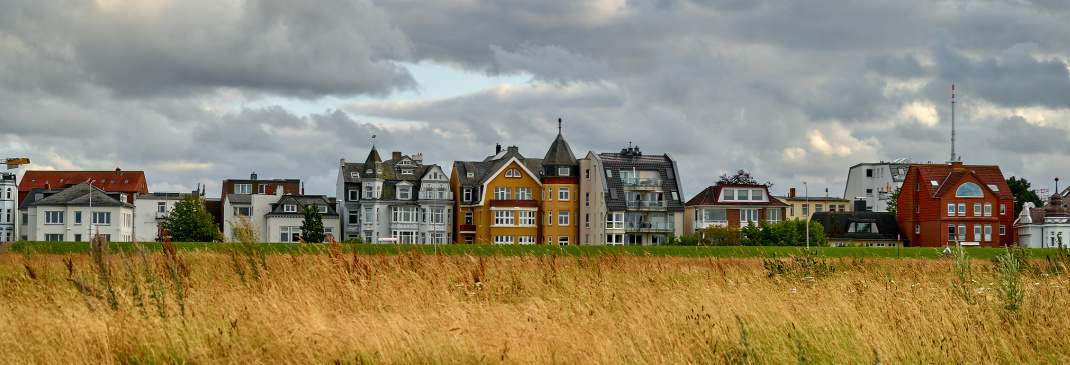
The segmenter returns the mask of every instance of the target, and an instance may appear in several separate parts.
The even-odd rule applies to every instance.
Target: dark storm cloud
[[[1000,119],[995,125],[995,133],[989,136],[988,142],[1000,150],[1025,154],[1050,153],[1057,153],[1064,154],[1070,151],[1070,146],[1067,142],[1070,134],[1067,129],[1050,126],[1033,125],[1020,116]]]
[[[1012,107],[1040,106],[1050,108],[1070,108],[1070,73],[1067,69],[1068,65],[1059,59],[1038,59],[1033,53],[1035,46],[1023,42],[1003,51],[1000,57],[970,57],[945,46],[934,47],[933,52],[936,63],[936,73],[942,79],[960,85],[959,94],[971,94],[1001,106]]]

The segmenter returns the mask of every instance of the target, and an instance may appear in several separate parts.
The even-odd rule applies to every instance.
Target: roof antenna
[[[952,126],[951,131],[951,161],[953,162],[957,161],[955,151],[955,136],[954,113],[954,107],[955,103],[954,96],[954,84],[952,84],[951,105],[951,122]]]

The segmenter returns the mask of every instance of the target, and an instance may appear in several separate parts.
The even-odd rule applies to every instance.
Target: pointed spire
[[[562,118],[560,118],[558,119],[559,127],[559,135],[563,134],[562,133]]]
[[[545,155],[543,164],[547,166],[552,165],[576,165],[577,161],[570,147],[561,133],[561,125],[562,121],[559,117],[559,133]]]

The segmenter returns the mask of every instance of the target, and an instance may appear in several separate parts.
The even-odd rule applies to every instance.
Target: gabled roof
[[[771,196],[768,192],[767,186],[763,185],[737,185],[739,184],[725,185],[718,184],[708,187],[687,202],[684,206],[726,205],[724,206],[753,206],[757,205],[780,206],[789,206],[775,197]],[[723,187],[733,187],[763,189],[769,202],[744,201],[739,201],[719,202],[720,194]]]
[[[510,146],[499,153],[489,157],[482,161],[455,161],[454,166],[460,187],[471,187],[481,185],[493,178],[494,174],[515,158],[521,164],[532,174],[541,174],[543,163],[543,159],[532,159],[526,158],[518,152],[518,148],[514,146]],[[537,175],[531,176],[538,181],[542,177]],[[473,177],[468,177],[468,173],[472,173]]]
[[[999,167],[991,165],[962,165],[958,163],[951,164],[921,164],[911,166],[918,171],[918,182],[921,190],[927,193],[930,197],[939,198],[949,193],[954,194],[954,190],[958,183],[966,177],[972,175],[976,177],[982,184],[982,189],[993,190],[987,185],[995,185],[998,191],[992,191],[1000,200],[1013,200],[1014,198]],[[931,181],[936,181],[936,186],[932,185]]]
[[[19,185],[19,192],[26,192],[34,188],[45,188],[46,184],[51,188],[67,188],[91,180],[96,180],[93,185],[105,191],[114,192],[131,192],[148,193],[145,175],[143,171],[124,171],[117,169],[113,171],[46,171],[36,170],[26,171]]]
[[[343,182],[348,183],[356,183],[363,179],[368,179],[372,178],[384,180],[413,181],[419,181],[429,171],[438,165],[431,165],[415,164],[418,162],[409,156],[402,156],[396,159],[385,160],[381,160],[374,146],[364,163],[343,163],[339,172],[342,176]],[[402,160],[412,161],[415,165],[399,165],[396,163]],[[412,170],[412,174],[403,174],[403,170]],[[372,172],[370,176],[366,171],[370,169]],[[359,178],[352,177],[355,172]]]
[[[811,215],[811,220],[821,223],[824,228],[825,235],[830,239],[857,239],[880,240],[898,240],[900,231],[895,215],[890,212],[816,212]],[[848,232],[852,223],[876,223],[878,233],[868,233]]]
[[[280,198],[278,202],[272,205],[272,211],[265,215],[269,217],[295,217],[299,216],[303,217],[303,212],[305,208],[314,204],[321,207],[327,207],[327,213],[323,213],[324,218],[337,218],[339,216],[334,207],[326,196],[322,195],[285,195]],[[297,205],[297,212],[285,212],[285,205]]]
[[[624,193],[623,183],[618,172],[625,170],[653,170],[658,172],[658,177],[661,181],[661,188],[666,195],[667,211],[684,211],[683,201],[673,200],[670,193],[675,190],[679,198],[683,200],[683,193],[679,184],[679,176],[675,162],[668,154],[658,155],[642,155],[637,146],[624,149],[619,153],[600,153],[596,156],[602,168],[614,171],[612,176],[604,176],[606,197],[606,209],[613,211],[627,210],[627,200]]]
[[[39,200],[34,201],[31,205],[38,206],[65,206],[69,205],[84,206],[88,206],[92,200],[92,206],[120,206],[133,207],[133,205],[124,201],[120,201],[99,188],[92,186],[87,183],[81,183]]]

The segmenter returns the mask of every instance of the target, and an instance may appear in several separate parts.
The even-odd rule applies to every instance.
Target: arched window
[[[957,189],[956,193],[956,197],[975,197],[979,198],[984,196],[981,189],[978,185],[971,182],[968,182],[963,184]]]

